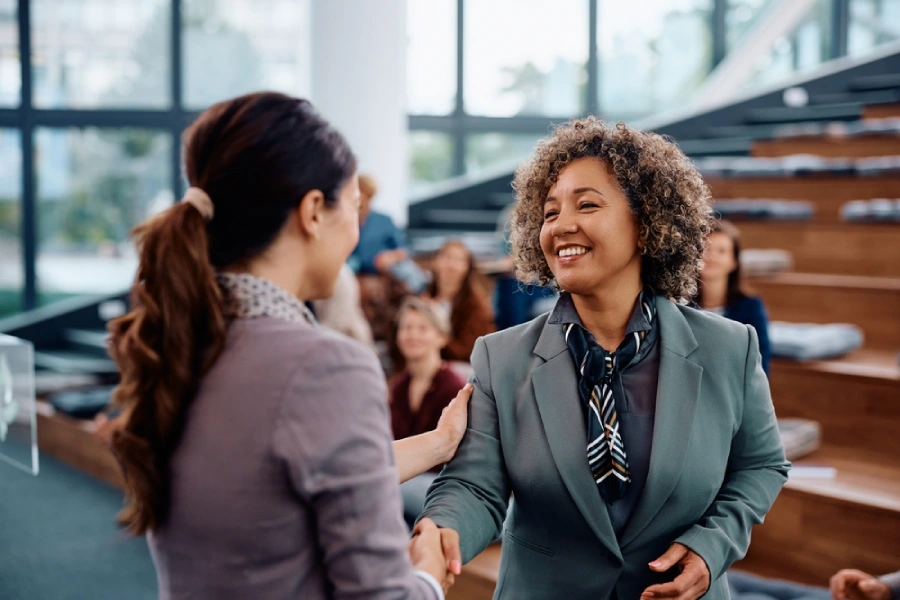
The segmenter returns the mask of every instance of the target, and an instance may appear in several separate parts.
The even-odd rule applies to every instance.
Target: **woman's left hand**
[[[705,561],[698,555],[682,544],[674,543],[669,548],[659,559],[648,564],[653,571],[662,573],[677,565],[681,568],[681,573],[671,582],[648,587],[641,595],[641,599],[652,598],[676,598],[680,600],[694,600],[704,595],[710,587],[710,573]]]
[[[467,407],[474,388],[473,384],[467,383],[457,395],[443,411],[436,428],[442,439],[442,463],[449,462],[454,456],[467,428]]]

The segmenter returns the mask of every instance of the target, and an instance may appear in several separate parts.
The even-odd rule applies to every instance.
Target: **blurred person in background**
[[[348,261],[354,272],[364,275],[386,274],[392,266],[408,257],[405,238],[401,230],[397,228],[390,216],[371,209],[371,203],[378,190],[376,181],[369,175],[361,174],[359,178],[360,198],[360,211],[359,218],[360,224],[359,241]]]
[[[346,264],[341,269],[335,287],[334,293],[330,298],[313,301],[312,307],[317,320],[323,325],[350,337],[370,347],[374,344],[371,327],[362,310],[359,283],[350,266]]]
[[[450,316],[450,333],[447,343],[441,354],[447,360],[468,362],[476,340],[480,337],[492,333],[495,329],[490,299],[481,283],[473,255],[461,241],[451,240],[444,244],[433,259],[431,267],[433,275],[428,291],[428,296],[442,305]]]
[[[406,438],[439,429],[438,425],[444,410],[465,385],[465,381],[441,358],[441,350],[446,344],[450,330],[448,316],[442,308],[431,301],[410,296],[399,309],[396,345],[404,358],[405,369],[393,377],[390,386],[390,404],[392,429],[395,439]],[[409,524],[413,524],[423,508],[427,490],[439,471],[441,462],[431,470],[401,485],[404,508],[404,516]]]
[[[855,569],[845,569],[834,575],[830,581],[830,588],[833,600],[900,600],[900,571],[885,575],[879,578]]]
[[[378,190],[375,180],[370,175],[360,175],[360,224],[359,241],[348,260],[349,267],[358,275],[361,308],[370,326],[373,338],[383,342],[392,343],[392,328],[400,302],[407,294],[420,294],[427,284],[427,273],[410,258],[405,237],[389,216],[371,209],[371,204]],[[388,361],[388,356],[383,356],[381,361]]]
[[[708,240],[703,259],[703,267],[700,273],[696,302],[701,308],[735,321],[754,327],[758,337],[763,369],[768,376],[771,356],[771,347],[769,337],[767,312],[761,298],[752,295],[746,290],[741,271],[741,247],[739,230],[730,222],[720,219],[714,225]]]
[[[114,397],[124,412],[111,442],[125,474],[126,505],[119,520],[132,534],[147,534],[163,600],[187,598],[322,599],[354,597],[438,599],[453,580],[434,523],[419,524],[411,544],[404,524],[391,441],[384,375],[369,348],[318,325],[303,302],[331,296],[340,270],[357,241],[359,208],[356,160],[346,141],[304,100],[275,93],[256,93],[220,103],[206,110],[184,133],[185,172],[190,186],[183,200],[135,229],[140,261],[132,292],[131,311],[111,324],[111,349],[122,376]]]

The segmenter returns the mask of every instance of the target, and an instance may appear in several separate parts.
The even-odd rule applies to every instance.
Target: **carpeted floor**
[[[132,539],[116,527],[115,516],[122,504],[121,492],[47,456],[41,455],[41,474],[37,478],[0,461],[0,600],[155,600],[157,596],[154,568],[144,539]]]

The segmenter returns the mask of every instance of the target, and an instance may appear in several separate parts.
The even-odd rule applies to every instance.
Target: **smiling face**
[[[544,219],[540,234],[540,244],[549,267],[561,289],[576,295],[587,296],[624,285],[629,287],[640,286],[641,268],[638,222],[608,165],[598,158],[583,158],[572,162],[561,170],[556,182],[550,189],[544,205]]]

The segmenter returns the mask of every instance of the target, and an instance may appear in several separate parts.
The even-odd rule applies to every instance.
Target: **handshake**
[[[455,581],[455,576],[461,573],[462,563],[458,532],[452,529],[439,529],[431,519],[424,518],[414,527],[413,536],[409,545],[409,553],[414,568],[428,573],[436,579],[446,594]]]

